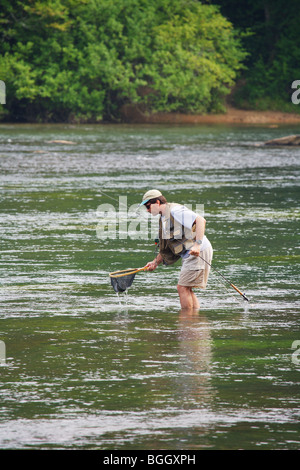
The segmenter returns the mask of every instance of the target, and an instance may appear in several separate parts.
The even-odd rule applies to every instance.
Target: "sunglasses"
[[[158,203],[157,202],[157,200],[151,200],[153,201],[148,201],[145,205],[146,209],[149,210],[151,205],[154,204]]]

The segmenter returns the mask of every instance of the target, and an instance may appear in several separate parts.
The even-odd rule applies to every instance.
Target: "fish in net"
[[[130,268],[125,270],[117,271],[113,272],[109,274],[111,282],[111,284],[116,293],[125,292],[132,284],[134,279],[137,272],[142,271],[146,269],[146,267],[145,267],[137,269],[135,268]]]

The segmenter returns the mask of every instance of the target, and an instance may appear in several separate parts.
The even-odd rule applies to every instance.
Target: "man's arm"
[[[206,220],[201,216],[197,216],[194,223],[196,228],[195,233],[196,231],[196,240],[203,240],[205,229]],[[202,245],[195,242],[191,249],[190,254],[194,256],[199,256],[200,254],[201,246]]]
[[[153,261],[149,262],[148,262],[146,266],[148,271],[154,271],[157,267],[163,260],[161,254],[160,256],[160,252]]]

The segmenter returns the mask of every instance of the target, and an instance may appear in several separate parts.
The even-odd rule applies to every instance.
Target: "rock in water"
[[[270,140],[265,142],[264,145],[280,145],[295,146],[299,146],[300,144],[300,135],[290,135],[292,136],[287,136],[275,139]]]
[[[47,143],[54,143],[69,144],[73,144],[71,145],[75,144],[75,142],[66,140],[49,140],[51,141],[47,141]]]

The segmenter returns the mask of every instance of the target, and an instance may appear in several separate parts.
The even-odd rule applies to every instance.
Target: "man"
[[[204,233],[206,221],[203,217],[190,210],[181,204],[169,203],[159,190],[150,190],[145,193],[142,202],[140,206],[144,205],[149,213],[155,216],[160,215],[159,226],[159,253],[153,261],[146,263],[147,270],[152,271],[156,269],[159,264],[163,263],[167,265],[172,264],[181,258],[182,260],[182,266],[177,287],[178,292],[182,309],[200,309],[199,301],[191,288],[206,288],[213,252],[212,246]]]

